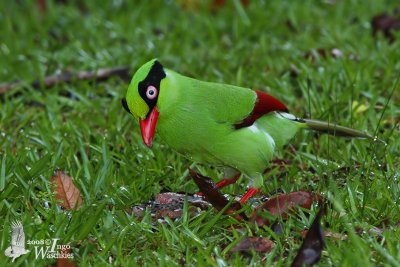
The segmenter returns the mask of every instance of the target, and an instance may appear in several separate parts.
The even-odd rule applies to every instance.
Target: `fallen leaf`
[[[361,236],[363,235],[374,236],[377,240],[378,242],[382,241],[383,237],[384,229],[374,226],[371,227],[368,231],[358,226],[356,226],[355,229],[354,229],[357,234]]]
[[[137,218],[142,218],[146,209],[150,210],[151,216],[154,219],[158,219],[167,217],[172,219],[176,219],[182,217],[185,200],[185,197],[187,200],[189,212],[192,215],[198,214],[199,210],[204,210],[208,209],[211,205],[200,197],[195,195],[191,196],[179,193],[165,192],[157,195],[154,200],[149,202],[145,204],[136,205],[131,209],[126,210],[129,214],[133,214]]]
[[[383,229],[373,226],[372,228],[368,230],[368,234],[370,235],[374,235],[378,237],[382,237],[382,235],[384,231]]]
[[[274,215],[280,215],[284,218],[287,218],[288,214],[287,213],[296,206],[299,206],[308,209],[310,209],[313,202],[321,198],[315,194],[303,191],[299,191],[297,192],[293,192],[286,194],[278,195],[268,200],[262,207],[267,210]]]
[[[183,215],[183,205],[181,205],[177,203],[172,203],[174,204],[162,205],[157,205],[153,206],[152,214],[154,211],[155,213],[155,218],[165,218],[167,217],[173,219],[181,218]]]
[[[338,240],[345,240],[349,237],[345,234],[338,233],[327,231],[324,232],[324,237],[326,237]],[[309,230],[304,230],[300,232],[300,234],[303,238],[304,237],[306,236]]]
[[[238,202],[234,200],[231,204],[229,201],[219,190],[211,179],[198,173],[191,169],[189,169],[190,176],[191,176],[199,188],[202,193],[203,193],[205,198],[213,205],[213,207],[219,211],[228,205],[230,205],[228,209],[225,212],[225,214],[231,214],[236,212],[240,210],[243,206]],[[236,215],[235,217],[240,220],[247,220],[247,216],[243,212]]]
[[[321,218],[324,213],[324,207],[322,207],[316,216],[308,232],[307,233],[302,245],[299,250],[291,266],[294,267],[298,267],[306,265],[310,265],[311,266],[315,264],[319,261],[321,257],[322,251],[325,245],[322,228],[320,224]]]
[[[385,38],[387,38],[391,44],[395,39],[395,38],[393,34],[393,31],[398,30],[400,30],[400,19],[396,17],[390,16],[386,14],[382,14],[376,16],[372,18],[371,24],[372,26],[373,36],[376,36],[378,32],[382,32]]]
[[[185,195],[185,193],[184,193],[164,192],[166,193],[161,193],[156,196],[154,200],[156,203],[163,204],[168,204],[176,202],[180,203],[184,203],[185,197],[187,198],[188,203],[193,204],[199,203],[200,204],[204,206],[204,204],[208,204],[208,203],[202,200],[202,198],[196,195]]]
[[[62,250],[61,251],[60,255],[61,257],[57,259],[56,263],[56,267],[76,267],[77,265],[77,264],[68,258],[67,258],[70,253],[70,249],[67,248]]]
[[[57,202],[57,205],[69,210],[75,209],[78,210],[82,205],[83,200],[80,192],[78,188],[74,184],[71,177],[65,174],[61,170],[57,170],[54,176],[50,180],[54,187],[55,191],[55,198]]]
[[[270,225],[269,220],[265,218],[260,215],[262,211],[266,210],[271,214],[276,216],[280,216],[284,219],[288,218],[288,213],[292,210],[297,206],[307,209],[310,209],[312,204],[316,201],[321,201],[321,197],[316,194],[303,191],[299,191],[286,194],[281,194],[269,199],[268,201],[261,205],[253,212],[251,216],[252,220],[256,222],[259,227],[261,227],[264,225]]]
[[[234,247],[229,251],[234,252],[247,252],[253,250],[258,252],[267,253],[271,252],[274,247],[275,247],[275,243],[272,241],[266,238],[262,237],[245,237]]]

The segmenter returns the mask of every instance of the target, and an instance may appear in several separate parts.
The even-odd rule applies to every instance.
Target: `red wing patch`
[[[239,129],[245,127],[251,126],[256,120],[264,115],[273,111],[279,111],[288,112],[288,110],[286,106],[278,100],[275,98],[263,92],[259,91],[255,91],[257,95],[257,99],[254,107],[253,110],[249,116],[245,118],[242,122],[239,123],[234,125],[235,129]]]

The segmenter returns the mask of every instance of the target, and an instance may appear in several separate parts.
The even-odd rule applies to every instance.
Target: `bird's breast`
[[[221,125],[204,116],[187,109],[182,109],[170,114],[166,114],[164,117],[160,112],[160,115],[157,127],[157,133],[165,143],[178,152],[198,162],[215,162],[219,160],[210,152],[212,148],[224,134],[227,134],[228,127]]]

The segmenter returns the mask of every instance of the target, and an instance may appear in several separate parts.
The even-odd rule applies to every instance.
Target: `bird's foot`
[[[257,188],[250,187],[246,193],[244,194],[240,200],[241,205],[242,204],[246,203],[249,199],[259,192],[260,190]]]

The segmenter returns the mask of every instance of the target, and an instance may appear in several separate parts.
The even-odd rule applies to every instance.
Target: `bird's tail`
[[[371,139],[375,140],[376,138],[365,132],[346,127],[338,125],[338,124],[321,121],[308,119],[301,119],[308,127],[310,129],[323,133],[331,134],[332,135],[353,138],[364,138]]]

